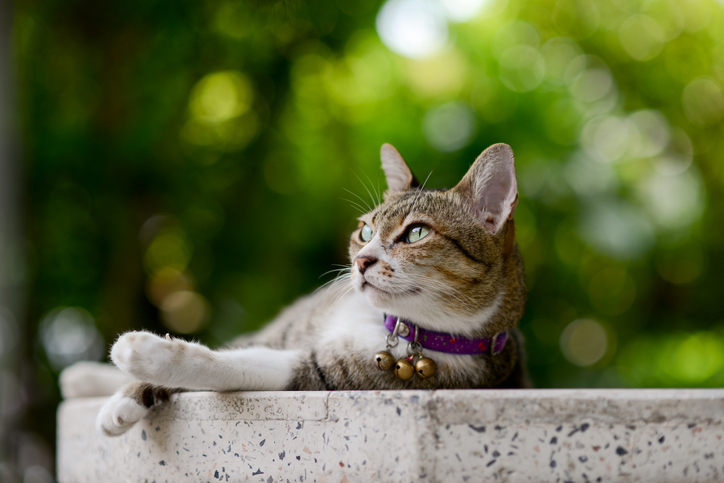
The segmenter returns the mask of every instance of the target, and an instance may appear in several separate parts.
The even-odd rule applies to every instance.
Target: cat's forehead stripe
[[[423,191],[415,190],[414,191],[410,190],[402,194],[390,204],[392,205],[385,208],[383,214],[386,216],[397,216],[401,214],[406,215],[417,205],[420,205],[426,201],[427,193]]]

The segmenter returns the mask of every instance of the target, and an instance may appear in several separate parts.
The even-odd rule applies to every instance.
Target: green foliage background
[[[378,153],[382,142],[395,144],[421,180],[430,175],[427,187],[453,186],[485,146],[504,141],[514,148],[519,181],[518,241],[526,262],[530,297],[522,328],[526,335],[532,376],[539,387],[720,386],[724,380],[724,313],[721,305],[724,238],[724,167],[721,142],[724,113],[724,9],[712,0],[647,1],[491,0],[471,20],[442,22],[449,31],[445,48],[424,58],[410,59],[390,51],[375,28],[381,1],[312,0],[306,2],[17,0],[13,30],[24,157],[29,296],[25,352],[33,356],[31,409],[35,426],[51,426],[58,395],[54,385],[61,366],[80,356],[101,359],[118,332],[146,328],[163,333],[181,328],[213,346],[261,325],[286,304],[332,277],[321,275],[346,261],[346,239],[361,205],[384,188]],[[173,307],[149,294],[155,277],[184,292]],[[174,307],[197,310],[204,322],[174,321]],[[78,335],[70,352],[67,333]]]

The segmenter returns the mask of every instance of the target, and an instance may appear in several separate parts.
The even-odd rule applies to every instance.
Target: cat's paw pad
[[[125,396],[121,393],[117,393],[108,400],[101,409],[96,419],[96,428],[101,432],[107,436],[118,436],[124,433],[145,415],[148,409],[131,398]]]
[[[137,379],[146,382],[150,382],[162,385],[167,384],[174,367],[173,359],[183,350],[185,342],[180,340],[160,337],[148,332],[129,332],[124,334],[116,341],[111,350],[111,359],[118,368]]]

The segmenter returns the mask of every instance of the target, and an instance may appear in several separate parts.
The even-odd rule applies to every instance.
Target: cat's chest
[[[372,354],[385,348],[385,341],[388,331],[384,325],[384,314],[382,310],[371,305],[364,296],[355,293],[338,304],[330,313],[322,328],[318,344],[320,350],[337,352],[344,351],[367,354]]]
[[[331,362],[347,358],[352,355],[358,356],[362,360],[369,360],[371,365],[375,353],[386,349],[396,359],[407,356],[407,341],[400,338],[397,346],[388,348],[386,344],[386,337],[391,334],[384,325],[384,312],[370,304],[362,294],[354,293],[349,297],[341,302],[330,313],[323,325],[316,343],[316,351],[322,362]],[[471,355],[449,354],[426,349],[425,354],[435,359],[439,369],[443,368],[456,372],[464,372],[476,368],[481,362]]]

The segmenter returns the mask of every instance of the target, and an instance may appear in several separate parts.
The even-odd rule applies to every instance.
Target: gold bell
[[[380,351],[374,355],[376,365],[379,370],[386,371],[392,368],[394,362],[394,358],[389,352],[385,351]]]
[[[402,380],[408,380],[413,376],[415,372],[415,368],[409,360],[403,358],[396,361],[394,368],[394,372],[397,377]]]
[[[415,367],[415,372],[423,378],[427,378],[435,375],[437,370],[437,366],[435,362],[431,359],[426,357],[422,357],[416,362]]]

